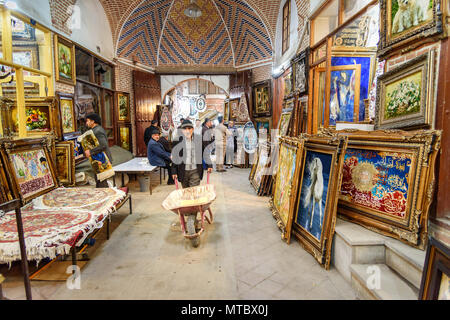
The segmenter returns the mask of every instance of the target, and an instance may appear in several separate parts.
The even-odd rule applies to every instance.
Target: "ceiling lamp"
[[[202,12],[200,8],[195,2],[195,0],[191,0],[191,2],[187,8],[185,9],[184,14],[188,17],[193,18],[197,18],[201,16],[202,14]]]

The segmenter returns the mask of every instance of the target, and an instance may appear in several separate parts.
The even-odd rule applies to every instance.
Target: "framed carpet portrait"
[[[330,265],[331,250],[336,221],[336,216],[338,200],[337,196],[340,189],[343,163],[348,138],[335,135],[302,135],[305,140],[300,163],[299,183],[293,219],[292,231],[294,235],[305,249],[312,254],[323,267],[328,270]]]
[[[271,166],[270,150],[270,146],[267,144],[263,144],[258,151],[258,163],[257,163],[253,178],[252,177],[251,183],[258,194],[260,189],[263,185],[264,177],[271,175],[270,164]]]
[[[62,134],[64,135],[72,133],[76,131],[76,119],[75,110],[74,97],[72,94],[68,94],[57,92],[57,94],[59,105],[59,109],[61,121],[61,126]]]
[[[268,117],[264,118],[255,118],[256,130],[258,134],[258,140],[261,141],[261,140],[270,141],[271,137],[272,122],[272,118],[271,117]]]
[[[56,176],[56,171],[51,160],[51,154],[48,149],[47,143],[47,139],[32,139],[3,142],[2,157],[7,160],[6,166],[11,175],[15,198],[20,198],[24,204],[33,199],[58,187],[58,182]]]
[[[414,128],[431,126],[432,118],[434,110],[432,110],[433,102],[433,89],[434,81],[429,81],[434,78],[434,51],[431,52],[420,56],[380,76],[377,83],[377,109],[375,125],[376,129]]]
[[[119,124],[119,129],[118,127],[119,133],[119,141],[118,145],[122,148],[128,151],[132,152],[132,137],[131,128],[132,128],[131,124]]]
[[[299,163],[301,159],[303,148],[303,139],[284,137],[280,139],[279,155],[278,158],[276,175],[274,185],[274,190],[273,195],[270,201],[270,206],[274,217],[277,221],[277,225],[281,230],[282,239],[286,241],[289,245],[291,236],[292,220],[297,191],[299,176]]]
[[[267,80],[255,84],[253,87],[253,106],[254,104],[253,111],[255,117],[262,116],[271,116],[272,111],[271,104],[272,99],[271,90],[271,80]]]
[[[283,136],[287,135],[289,125],[292,114],[292,112],[285,112],[281,114],[281,115],[278,126],[278,130],[279,136]]]
[[[118,112],[117,117],[118,115],[118,121],[130,122],[131,121],[130,108],[130,95],[127,93],[122,93],[124,92],[120,93],[117,93],[117,104]]]
[[[7,202],[8,202],[14,199],[14,195],[11,189],[11,187],[10,183],[11,179],[9,176],[6,166],[6,159],[2,159],[2,154],[0,154],[0,204]],[[0,143],[0,147],[1,149],[2,142],[1,140]]]
[[[224,122],[226,122],[230,121],[230,111],[229,106],[230,108],[229,100],[225,100],[224,103]]]
[[[344,160],[342,184],[339,197],[339,212],[345,219],[363,226],[371,230],[400,240],[412,246],[424,249],[428,232],[428,216],[433,197],[433,193],[435,181],[435,161],[440,148],[440,131],[426,130],[410,132],[396,131],[352,132],[348,130],[339,133],[348,137],[348,146]]]
[[[285,74],[284,79],[284,98],[288,98],[292,95],[293,91],[293,77],[291,69],[290,71]]]
[[[380,38],[378,54],[381,60],[389,51],[413,42],[417,42],[423,38],[432,36],[443,32],[443,27],[442,0],[382,0],[380,3]]]
[[[434,238],[430,238],[428,245],[424,266],[419,296],[419,300],[450,300],[450,249],[442,243]]]
[[[229,100],[230,112],[230,116],[229,120],[237,121],[237,118],[239,114],[239,104],[240,98],[235,98],[237,99],[231,99]]]
[[[63,82],[73,86],[76,84],[75,53],[75,45],[70,41],[56,34],[54,36],[55,60],[55,65],[56,71],[55,76],[55,80],[59,82]]]
[[[74,149],[74,141],[63,141],[55,144],[56,152],[56,172],[60,183],[66,187],[71,186],[75,186],[75,156],[73,151]]]
[[[293,59],[292,63],[293,73],[293,79],[294,91],[298,92],[300,95],[307,94],[308,90],[309,68],[309,48],[300,53],[297,57]]]

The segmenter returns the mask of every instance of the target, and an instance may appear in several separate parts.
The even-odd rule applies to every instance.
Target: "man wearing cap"
[[[152,120],[151,122],[151,126],[150,126],[145,130],[144,135],[144,141],[146,146],[148,146],[148,144],[151,138],[151,132],[152,128],[158,128],[158,121],[156,120]]]
[[[149,162],[152,166],[155,166],[168,169],[169,173],[168,185],[173,185],[174,183],[172,176],[170,173],[172,164],[171,158],[171,154],[165,150],[163,146],[159,143],[160,137],[160,133],[159,128],[155,127],[150,127],[150,134],[151,138],[148,144],[147,154]]]
[[[201,179],[202,181],[204,171],[202,161],[203,161],[204,147],[201,135],[194,134],[194,127],[191,121],[187,120],[184,120],[180,127],[182,133],[179,137],[178,141],[175,142],[172,149],[172,162],[173,160],[172,171],[173,179],[178,179],[182,184],[183,188],[186,188],[200,185]],[[212,171],[211,161],[208,155],[205,161],[208,172]]]

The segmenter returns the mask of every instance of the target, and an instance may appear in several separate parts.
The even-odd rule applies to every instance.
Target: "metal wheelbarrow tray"
[[[162,205],[164,209],[169,210],[180,216],[181,227],[185,238],[191,239],[199,237],[204,230],[204,220],[206,219],[210,225],[213,221],[213,215],[210,208],[211,203],[216,199],[215,189],[213,185],[208,184],[199,186],[176,190],[170,193],[168,197],[163,201]],[[186,215],[190,215],[197,214],[197,212],[201,212],[201,229],[196,233],[191,235],[186,232],[186,225],[184,217]],[[209,217],[205,214],[209,211]]]

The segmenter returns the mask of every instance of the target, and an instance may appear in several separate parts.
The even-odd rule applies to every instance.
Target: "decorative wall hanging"
[[[378,78],[384,73],[384,69],[386,61],[379,61],[377,58],[377,68],[372,82],[371,87],[369,94],[369,108],[368,112],[369,114],[369,118],[372,122],[376,117],[376,108],[377,90],[377,86]]]
[[[169,133],[171,126],[171,115],[168,106],[163,106],[162,109],[160,120],[160,125],[162,132],[162,133],[167,134]]]
[[[277,167],[278,165],[275,181],[274,192],[270,202],[272,213],[277,221],[278,226],[282,232],[281,237],[288,243],[290,243],[291,234],[292,220],[298,185],[299,175],[299,165],[303,151],[303,140],[296,138],[285,138],[280,138],[280,146]]]
[[[271,108],[272,103],[271,86],[271,80],[267,80],[255,84],[253,87],[253,113],[254,117],[263,116],[271,116],[272,106]]]
[[[270,168],[271,164],[270,151],[270,144],[265,144],[261,145],[258,151],[258,162],[255,171],[254,175],[251,181],[252,186],[254,187],[258,195],[259,195],[262,188],[264,187],[263,182],[267,176],[271,176],[271,172]]]
[[[292,62],[293,67],[294,91],[298,92],[300,95],[305,94],[308,92],[309,68],[309,49],[306,49],[299,54]]]
[[[76,131],[76,122],[75,113],[74,98],[72,94],[68,94],[57,92],[58,101],[61,120],[61,126],[62,134],[65,135]]]
[[[335,135],[306,135],[302,136],[305,139],[299,176],[299,182],[296,206],[294,211],[293,224],[292,229],[294,234],[304,248],[313,255],[316,259],[325,269],[329,269],[332,243],[335,228],[338,199],[338,193],[340,189],[341,183],[343,161],[347,144],[346,138]]]
[[[371,17],[366,15],[357,18],[343,28],[337,32],[333,39],[333,47],[354,47],[365,48],[367,40],[368,37],[369,25]]]
[[[13,62],[20,65],[40,70],[39,57],[39,49],[38,45],[22,44],[17,44],[15,43],[13,47]]]
[[[237,118],[239,114],[239,103],[240,99],[238,98],[234,99],[230,99],[229,104],[230,102],[230,120],[238,121],[237,120]]]
[[[33,139],[9,141],[5,141],[1,151],[3,159],[9,159],[4,164],[11,176],[12,180],[12,184],[14,191],[14,198],[20,198],[24,204],[31,199],[50,191],[58,187],[55,169],[51,160],[51,154],[47,145],[47,139],[43,138],[41,139]]]
[[[376,129],[385,129],[417,127],[431,126],[432,122],[433,105],[434,66],[434,51],[420,56],[382,75],[378,78],[377,101],[378,110],[375,123]]]
[[[260,142],[263,138],[266,141],[270,141],[271,137],[272,122],[272,118],[270,117],[266,117],[268,118],[256,118],[255,121],[256,126],[256,130],[258,134],[258,139]]]
[[[224,121],[226,122],[230,121],[230,113],[229,104],[229,100],[225,100],[224,103]]]
[[[89,159],[95,175],[99,181],[103,181],[115,175],[112,165],[106,154],[103,152],[99,153],[88,158]],[[83,134],[76,139],[81,143],[83,150],[91,150],[99,146],[99,143],[95,135],[92,130],[88,130]]]
[[[199,97],[197,100],[196,105],[197,111],[200,112],[204,112],[206,110],[207,106],[206,101],[203,97]]]
[[[245,93],[242,93],[241,97],[239,101],[239,107],[237,116],[236,121],[242,123],[249,121],[250,121],[249,111],[248,106],[246,95]]]
[[[284,98],[287,98],[291,96],[293,92],[293,86],[292,71],[290,70],[289,72],[285,74],[284,79],[284,84],[285,88],[284,93]]]
[[[415,42],[424,38],[439,34],[443,32],[443,25],[442,0],[417,0],[413,1],[397,0],[384,0],[380,2],[380,40],[378,48],[378,55],[381,60],[385,55],[396,48]]]
[[[119,141],[118,145],[122,148],[129,151],[130,152],[132,152],[132,142],[131,137],[132,139],[131,127],[132,129],[131,124],[119,124],[118,130],[119,136]]]
[[[248,121],[245,125],[243,129],[243,147],[245,152],[251,154],[252,154],[257,150],[258,146],[258,137],[257,132],[252,122]]]
[[[130,100],[129,95],[130,94],[126,93],[121,92],[123,93],[117,93],[117,97],[118,115],[118,121],[130,122],[131,120],[130,107]]]
[[[279,136],[286,136],[288,129],[290,121],[292,114],[292,112],[284,112],[286,113],[282,113],[280,119],[278,127]]]
[[[66,83],[72,85],[76,85],[75,50],[75,45],[70,41],[56,34],[54,36],[55,60],[55,77],[56,81]]]
[[[431,238],[428,244],[427,252],[425,260],[424,267],[419,295],[419,300],[450,300],[450,249],[440,242],[433,238]]]
[[[423,249],[425,244],[428,231],[428,215],[433,196],[435,162],[440,146],[441,131],[420,131],[408,132],[397,130],[390,131],[358,132],[342,131],[342,135],[348,136],[349,141],[344,163],[342,188],[339,197],[340,201],[339,212],[348,219],[372,230],[401,240],[411,245]]]
[[[11,185],[10,183],[11,179],[8,173],[5,160],[1,159],[4,158],[0,152],[0,204],[7,202],[8,202],[14,199],[14,195],[12,191]],[[0,148],[2,143],[0,139]]]
[[[75,186],[75,164],[74,145],[74,141],[63,141],[55,144],[56,152],[56,162],[55,164],[57,176],[61,184],[65,186]]]
[[[77,164],[85,160],[84,152],[82,148],[81,144],[77,139],[80,135],[79,131],[74,133],[70,134],[64,136],[64,141],[72,141],[73,143],[73,148],[74,146],[73,152],[75,160],[76,165]]]

